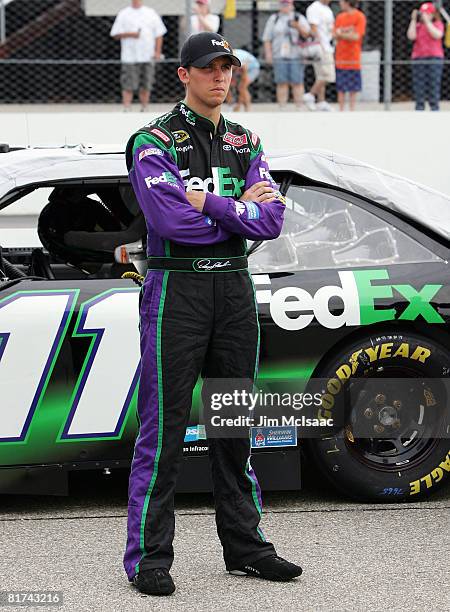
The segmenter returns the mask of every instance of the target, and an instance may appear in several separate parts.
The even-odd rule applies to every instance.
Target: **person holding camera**
[[[419,11],[413,10],[407,33],[408,39],[414,42],[412,52],[412,75],[413,93],[415,101],[415,110],[420,111],[425,110],[425,102],[427,98],[431,111],[439,111],[439,105],[443,67],[444,53],[442,42],[444,34],[444,26],[439,12],[431,2],[425,2],[420,7]]]
[[[289,98],[289,90],[291,86],[294,101],[299,108],[302,102],[304,90],[304,65],[301,59],[301,50],[300,45],[301,37],[307,37],[311,31],[306,18],[294,10],[294,0],[280,0],[278,13],[272,14],[267,21],[263,35],[264,48],[266,62],[273,65],[277,101],[281,108],[285,106]]]
[[[210,10],[210,0],[196,0],[195,4],[193,7],[193,14],[191,17],[191,33],[196,34],[202,32],[209,32],[218,33],[220,26],[220,18],[217,14],[212,14]]]

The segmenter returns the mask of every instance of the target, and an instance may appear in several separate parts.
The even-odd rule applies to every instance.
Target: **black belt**
[[[193,258],[161,257],[149,257],[147,260],[148,266],[148,270],[163,270],[174,271],[197,272],[226,272],[244,270],[248,268],[247,256],[240,256],[238,257],[215,257]]]

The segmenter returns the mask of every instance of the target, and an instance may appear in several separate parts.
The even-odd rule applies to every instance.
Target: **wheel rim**
[[[410,468],[424,461],[439,442],[435,435],[439,426],[438,403],[435,397],[440,397],[440,389],[430,389],[430,383],[420,380],[424,373],[414,369],[395,366],[387,366],[378,368],[364,377],[351,379],[345,392],[351,408],[346,420],[344,439],[349,451],[360,461],[373,469],[384,471],[393,472],[405,467]],[[406,385],[398,385],[398,378],[406,379]],[[439,387],[439,379],[436,379],[436,387]]]

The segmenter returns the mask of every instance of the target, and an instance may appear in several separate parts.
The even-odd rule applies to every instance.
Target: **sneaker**
[[[303,96],[303,101],[308,109],[308,110],[312,111],[316,111],[316,106],[315,97],[313,94],[309,93],[305,93]]]
[[[123,108],[123,112],[125,113],[130,112],[132,111],[132,107],[130,106],[124,106]]]
[[[288,581],[301,575],[303,570],[300,566],[293,564],[276,555],[272,555],[263,558],[239,568],[233,570],[229,570],[229,574],[242,576],[245,575],[251,576],[272,581]]]
[[[145,113],[143,112],[148,112],[148,106],[143,106],[145,105],[141,106],[140,112]]]
[[[326,101],[322,101],[318,103],[317,102],[316,109],[319,111],[331,112],[334,110],[332,106],[327,102]]]
[[[168,570],[164,568],[159,568],[155,569],[151,569],[142,571],[133,578],[133,583],[141,593],[151,595],[162,596],[171,595],[175,590],[175,585],[171,576]]]

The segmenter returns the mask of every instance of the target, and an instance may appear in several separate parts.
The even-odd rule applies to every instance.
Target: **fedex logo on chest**
[[[239,198],[242,194],[245,183],[245,179],[241,179],[233,176],[230,167],[211,167],[212,177],[203,178],[196,176],[191,176],[191,169],[181,169],[180,172],[186,191],[202,191],[206,193],[211,192],[222,196]]]

